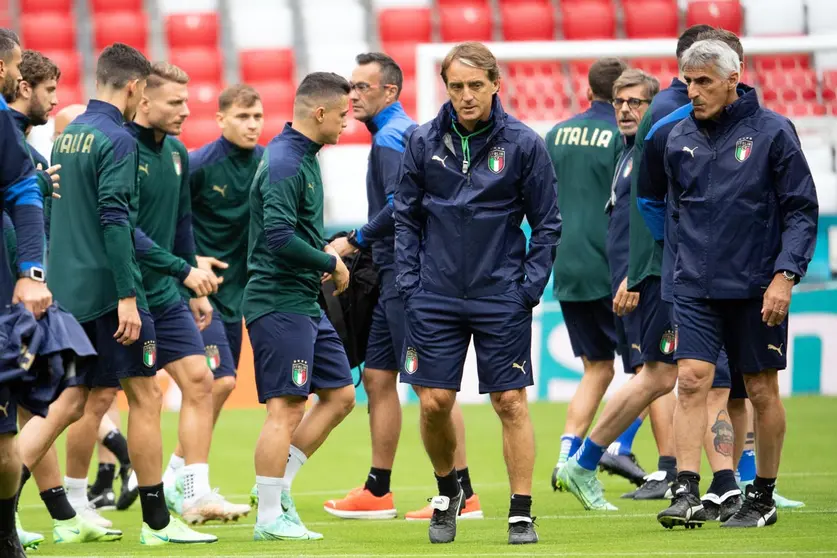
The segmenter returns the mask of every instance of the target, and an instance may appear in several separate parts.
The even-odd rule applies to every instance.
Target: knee
[[[649,390],[653,392],[656,397],[660,397],[673,391],[677,382],[678,374],[676,366],[658,362],[656,363],[646,363],[643,369],[638,376],[637,380],[643,381]]]
[[[335,410],[335,414],[339,416],[341,420],[350,414],[354,408],[356,397],[354,385],[349,385],[335,390],[331,390],[327,397],[327,401]]]
[[[455,401],[455,392],[448,390],[432,388],[423,388],[418,391],[422,415],[429,419],[433,419],[442,416],[449,415]]]
[[[396,374],[386,371],[376,371],[366,370],[363,374],[362,379],[364,388],[369,398],[374,399],[382,396],[389,392],[397,390],[396,378]]]
[[[709,374],[700,366],[696,366],[690,363],[688,364],[679,364],[677,372],[678,388],[678,397],[679,399],[699,396],[708,392],[708,389],[711,384],[709,380]]]
[[[129,403],[129,407],[133,409],[141,409],[147,412],[153,412],[160,413],[162,405],[162,392],[155,378],[153,377],[144,377],[140,378],[132,378],[127,381],[127,385],[125,391]]]
[[[225,398],[230,395],[236,386],[236,376],[224,376],[213,380],[213,390],[214,394],[223,395]]]
[[[583,360],[584,364],[584,369],[585,373],[592,373],[602,380],[611,381],[614,375],[614,364],[612,360],[595,361],[591,361],[586,359]]]
[[[526,393],[525,389],[507,391],[494,393],[491,394],[492,405],[499,417],[503,420],[516,420],[524,417],[528,415],[528,409]]]
[[[779,393],[778,378],[777,374],[762,373],[745,376],[745,381],[748,396],[754,408],[759,409],[768,406],[779,399]]]
[[[186,385],[180,386],[183,394],[183,398],[191,401],[195,403],[205,403],[211,401],[211,396],[213,388],[213,379],[211,371],[202,358],[191,360],[186,368],[184,376]]]
[[[99,419],[106,414],[114,400],[118,391],[117,388],[100,388],[90,392],[89,396],[87,397],[86,410]]]
[[[88,396],[79,389],[73,389],[73,395],[69,398],[65,409],[67,418],[67,423],[70,424],[76,422],[82,418],[84,414]]]

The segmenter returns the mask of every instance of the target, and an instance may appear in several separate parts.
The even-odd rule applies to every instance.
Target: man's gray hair
[[[684,52],[680,59],[680,72],[700,69],[709,66],[713,67],[718,75],[723,78],[727,78],[734,72],[740,72],[740,59],[734,50],[723,41],[714,40],[704,40],[696,42]]]

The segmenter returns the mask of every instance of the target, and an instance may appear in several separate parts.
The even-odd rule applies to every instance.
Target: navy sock
[[[457,497],[461,489],[455,469],[454,469],[448,474],[441,477],[434,474],[436,479],[439,492],[440,495],[445,496],[451,499]]]
[[[677,475],[676,458],[673,456],[664,456],[660,455],[658,461],[658,470],[666,472],[666,479],[668,482],[672,482],[676,479]]]
[[[712,482],[709,488],[708,493],[714,494],[720,498],[730,492],[740,492],[735,481],[735,477],[734,472],[730,469],[724,469],[714,473]]]
[[[390,492],[391,470],[383,469],[372,467],[365,483],[365,488],[371,492],[375,497],[382,497]]]
[[[457,470],[458,479],[464,493],[465,499],[470,499],[474,495],[474,491],[472,487],[468,466],[460,470]]]
[[[16,500],[17,500],[16,496],[10,497],[12,498],[0,500],[0,534],[5,537],[10,536],[16,533],[15,514]]]
[[[588,436],[584,441],[579,452],[578,463],[582,467],[590,471],[595,471],[606,449],[606,448],[595,443]]]
[[[639,429],[643,423],[643,419],[638,417],[617,439],[616,442],[619,443],[619,455],[630,455],[632,452],[632,444]]]

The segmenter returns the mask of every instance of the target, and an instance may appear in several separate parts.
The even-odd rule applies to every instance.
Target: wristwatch
[[[782,273],[784,278],[787,280],[795,283],[797,281],[798,277],[796,274],[786,270],[783,270]]]
[[[27,269],[22,271],[18,274],[18,278],[27,278],[36,281],[41,282],[45,282],[45,273],[43,268],[36,266],[32,266]]]

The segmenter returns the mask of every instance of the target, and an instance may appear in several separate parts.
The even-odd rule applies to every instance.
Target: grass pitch
[[[778,488],[785,496],[807,502],[805,509],[780,512],[777,525],[759,530],[720,530],[716,522],[692,531],[663,529],[654,518],[667,502],[635,502],[618,498],[632,487],[622,479],[602,475],[608,499],[620,508],[618,512],[585,512],[572,495],[552,492],[549,482],[566,413],[566,404],[536,403],[530,408],[536,432],[537,454],[533,492],[533,514],[537,516],[540,544],[523,547],[508,547],[506,525],[508,490],[502,454],[500,424],[489,405],[464,406],[468,441],[469,466],[475,489],[481,500],[486,519],[460,522],[456,542],[450,545],[430,545],[425,523],[403,521],[405,512],[421,507],[435,492],[435,483],[418,435],[416,406],[404,407],[404,428],[392,480],[399,519],[383,521],[338,520],[322,510],[326,499],[342,497],[348,490],[363,483],[369,466],[370,454],[366,406],[359,406],[303,468],[294,482],[293,493],[302,518],[310,528],[326,535],[323,541],[254,543],[252,539],[255,511],[238,524],[209,524],[201,528],[220,537],[214,545],[143,547],[138,543],[141,518],[139,502],[126,512],[104,512],[126,535],[121,542],[57,546],[51,542],[51,521],[36,492],[35,481],[29,481],[21,501],[21,518],[26,529],[45,533],[47,541],[29,556],[344,556],[398,556],[402,558],[430,556],[605,556],[837,556],[837,398],[799,397],[786,400],[788,427]],[[232,501],[246,502],[254,480],[252,451],[265,413],[259,410],[236,410],[223,413],[215,435],[211,458],[211,483]],[[657,456],[649,424],[644,424],[633,448],[646,472],[655,470]],[[177,414],[164,412],[165,461],[175,443]],[[702,488],[707,489],[712,474],[704,462]]]

